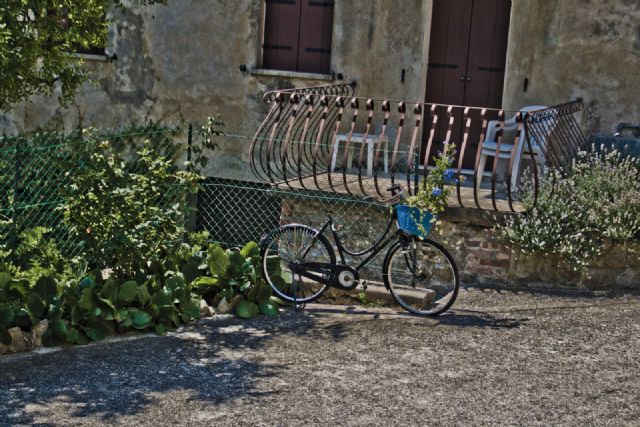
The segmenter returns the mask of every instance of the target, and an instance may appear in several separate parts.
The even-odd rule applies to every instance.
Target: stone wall
[[[439,222],[429,237],[440,242],[452,253],[458,265],[462,282],[470,285],[570,289],[629,289],[640,290],[640,242],[624,246],[607,243],[602,256],[594,260],[590,269],[583,275],[576,274],[555,255],[526,255],[514,248],[509,248],[498,240],[492,231],[490,217],[470,209],[464,210],[449,209]],[[362,203],[354,205],[303,200],[290,198],[283,205],[283,223],[298,222],[319,227],[326,218],[326,212],[331,211],[341,237],[348,248],[364,249],[383,233],[388,217],[388,209]],[[372,261],[371,267],[364,272],[363,278],[369,280],[379,280],[384,251]],[[351,258],[354,262],[359,258]]]

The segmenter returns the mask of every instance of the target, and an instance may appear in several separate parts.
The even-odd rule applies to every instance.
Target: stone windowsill
[[[106,55],[89,54],[79,53],[69,53],[69,56],[76,58],[90,61],[103,62],[109,62],[113,59],[112,58]]]
[[[279,70],[263,69],[252,69],[250,71],[251,75],[260,76],[266,76],[281,77],[303,79],[311,80],[334,81],[335,79],[332,74],[308,73],[304,72],[288,71]]]

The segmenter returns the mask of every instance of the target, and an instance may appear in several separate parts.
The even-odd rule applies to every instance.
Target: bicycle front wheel
[[[452,256],[438,243],[427,239],[411,238],[409,239],[399,239],[388,251],[383,264],[383,276],[384,282],[394,298],[405,310],[418,315],[429,316],[437,316],[450,308],[456,299],[459,288],[459,280],[458,269]]]
[[[277,296],[289,302],[294,302],[302,304],[310,302],[320,297],[326,291],[327,286],[292,272],[289,266],[293,263],[315,262],[336,264],[335,254],[328,240],[323,235],[319,235],[316,230],[301,224],[292,224],[281,227],[270,234],[265,240],[263,248],[262,261],[263,273],[267,282]]]

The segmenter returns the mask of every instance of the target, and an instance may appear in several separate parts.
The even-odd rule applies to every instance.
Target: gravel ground
[[[394,310],[312,305],[302,312],[289,311],[276,318],[259,318],[247,322],[221,316],[207,319],[164,338],[152,335],[113,339],[93,345],[0,358],[0,425],[295,425],[330,424],[353,425],[640,425],[640,300],[637,296],[586,296],[470,289],[462,291],[454,310],[434,320],[396,314]]]

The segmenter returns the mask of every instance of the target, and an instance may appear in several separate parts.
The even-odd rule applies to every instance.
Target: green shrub
[[[63,219],[63,211],[55,208],[62,204],[74,177],[81,176],[94,169],[95,165],[91,156],[96,153],[101,142],[108,142],[109,150],[116,155],[116,160],[124,160],[124,173],[145,176],[147,170],[138,153],[146,145],[154,159],[162,159],[171,164],[171,173],[179,169],[195,172],[205,166],[211,151],[216,148],[216,137],[223,133],[218,129],[224,125],[216,118],[210,118],[204,126],[192,134],[191,144],[187,144],[187,133],[183,125],[167,126],[151,122],[144,124],[135,124],[121,130],[104,130],[88,129],[65,133],[53,131],[38,131],[22,135],[0,137],[0,218],[12,217],[17,228],[10,230],[18,233],[21,229],[44,226],[51,230],[51,235],[56,237],[63,253],[75,255],[80,252],[76,245],[79,236],[70,234],[69,228]],[[165,200],[178,199],[177,187],[174,192],[166,195]],[[11,241],[17,237],[11,234]]]
[[[11,344],[11,338],[7,330],[17,326],[26,332],[46,318],[49,323],[49,327],[43,338],[44,345],[54,345],[64,342],[66,338],[66,325],[63,319],[63,310],[61,296],[61,286],[58,280],[52,276],[44,275],[33,281],[23,278],[15,277],[5,270],[0,270],[0,342],[6,345]]]
[[[197,191],[200,178],[197,170],[206,164],[205,148],[212,149],[216,147],[211,138],[220,134],[218,120],[210,119],[201,132],[202,143],[190,145],[192,162],[180,163],[187,156],[173,139],[178,131],[151,124],[132,128],[120,134],[101,135],[92,130],[75,133],[67,139],[55,137],[61,147],[52,165],[65,174],[52,177],[34,168],[39,181],[34,197],[51,196],[51,188],[63,187],[64,204],[65,234],[69,229],[80,242],[82,257],[71,260],[61,254],[46,228],[38,227],[22,231],[6,220],[0,223],[0,340],[7,344],[10,339],[7,329],[18,326],[26,332],[45,318],[50,323],[43,339],[46,346],[67,343],[80,344],[100,339],[117,332],[154,330],[159,334],[199,317],[201,294],[211,299],[227,298],[240,317],[251,317],[259,312],[275,315],[277,308],[270,302],[271,290],[262,277],[259,267],[260,256],[257,244],[249,243],[241,250],[226,250],[209,243],[207,233],[185,234],[184,222],[188,213],[187,194]],[[3,184],[1,196],[8,201],[12,200],[11,186]],[[46,141],[49,134],[41,133]]]
[[[116,332],[125,332],[131,330],[147,331],[152,330],[160,334],[199,317],[199,304],[200,298],[193,294],[180,272],[161,279],[152,275],[142,283],[131,280],[121,282],[114,278],[103,280],[100,272],[95,272],[81,280],[67,283],[64,292],[64,308],[69,317],[69,342],[74,343],[84,343],[90,340],[100,340]]]
[[[46,344],[53,344],[65,340],[61,335],[65,329],[60,297],[61,287],[59,283],[73,276],[72,262],[62,256],[54,240],[48,237],[49,230],[42,227],[24,230],[14,239],[9,238],[13,225],[10,221],[0,221],[0,343],[10,344],[11,340],[8,329],[18,327],[27,331],[44,319],[49,321],[50,326],[43,339]]]
[[[167,252],[169,246],[182,239],[184,232],[184,220],[187,193],[196,191],[200,176],[194,172],[178,170],[174,160],[170,155],[159,153],[150,141],[145,141],[131,153],[123,152],[118,145],[107,141],[97,143],[89,141],[82,146],[78,160],[88,165],[79,173],[74,173],[71,178],[72,184],[67,188],[64,209],[65,220],[83,243],[84,254],[91,265],[97,268],[111,268],[115,276],[121,279],[136,278],[145,273],[150,262],[158,261],[162,254]]]
[[[37,227],[25,230],[19,233],[17,240],[7,244],[0,244],[0,271],[5,271],[17,278],[25,279],[34,284],[41,276],[50,276],[62,281],[72,276],[72,267],[79,263],[79,259],[68,259],[62,255],[54,239],[49,238],[50,230],[43,227]],[[4,223],[4,227],[0,226],[0,241],[7,243],[10,239],[7,230],[12,226],[8,223]]]
[[[537,202],[534,206],[534,194],[532,185],[525,186],[523,200],[528,213],[514,217],[497,227],[498,234],[507,242],[516,246],[525,253],[560,254],[575,271],[583,270],[600,253],[604,239],[619,243],[640,239],[640,162],[636,159],[621,156],[617,151],[599,152],[593,150],[588,153],[581,152],[566,177],[557,170],[550,170],[540,185]]]
[[[55,236],[64,253],[68,253],[73,245],[66,245],[68,238],[68,230],[62,219],[62,212],[55,208],[62,202],[58,189],[65,188],[69,183],[66,173],[72,168],[67,160],[69,152],[68,148],[82,141],[82,132],[76,131],[66,134],[50,131],[37,131],[33,133],[0,137],[0,219],[2,215],[13,218],[16,228],[9,231],[18,233],[22,230],[39,226],[47,227],[50,236]],[[10,242],[17,237],[11,233],[3,242]]]
[[[58,345],[63,343],[84,344],[92,340],[101,340],[114,333],[135,330],[146,331],[153,330],[160,334],[199,317],[199,307],[200,297],[192,293],[181,274],[174,274],[162,282],[153,276],[140,285],[134,281],[119,282],[113,278],[102,280],[101,273],[96,272],[80,280],[71,280],[62,285],[55,279],[49,276],[42,276],[33,284],[24,279],[15,279],[5,272],[0,272],[0,343],[10,344],[9,328],[17,326],[27,331],[44,319],[48,320],[49,326],[43,338],[44,345]]]
[[[11,338],[7,330],[16,326],[27,332],[44,319],[48,320],[49,326],[43,337],[44,345],[58,345],[66,342],[79,344],[101,339],[113,333],[131,330],[152,330],[162,333],[183,323],[199,317],[200,296],[192,292],[182,272],[165,271],[137,276],[145,278],[140,284],[133,280],[102,279],[102,272],[98,270],[83,278],[78,262],[71,263],[61,255],[54,241],[46,237],[46,230],[41,228],[22,231],[13,251],[7,245],[0,247],[0,343],[10,344]],[[164,256],[168,259],[175,259],[180,250],[184,250],[183,245],[174,245]],[[10,223],[4,222],[5,232]]]
[[[101,340],[112,334],[133,331],[154,331],[160,334],[199,317],[200,298],[215,301],[225,298],[239,317],[249,318],[261,313],[274,316],[279,311],[271,296],[271,289],[262,276],[259,247],[255,242],[250,242],[241,249],[225,249],[214,243],[203,250],[207,235],[201,233],[189,235],[188,242],[171,246],[163,255],[148,266],[149,272],[145,274],[139,273],[137,279],[122,279],[115,276],[103,279],[103,271],[97,269],[82,277],[66,269],[64,275],[49,266],[30,270],[25,276],[17,266],[5,261],[4,265],[23,276],[14,276],[6,269],[0,268],[0,343],[10,344],[10,336],[6,330],[16,326],[27,332],[45,318],[50,325],[43,337],[44,345],[85,344],[93,340]]]
[[[272,315],[277,313],[277,308],[271,300],[272,291],[263,276],[260,264],[261,257],[258,244],[254,242],[249,242],[241,249],[223,249],[219,244],[210,244],[207,249],[206,262],[209,275],[199,277],[193,283],[196,290],[208,301],[217,301],[222,297],[236,309],[236,313],[241,317],[250,318],[260,313]]]

